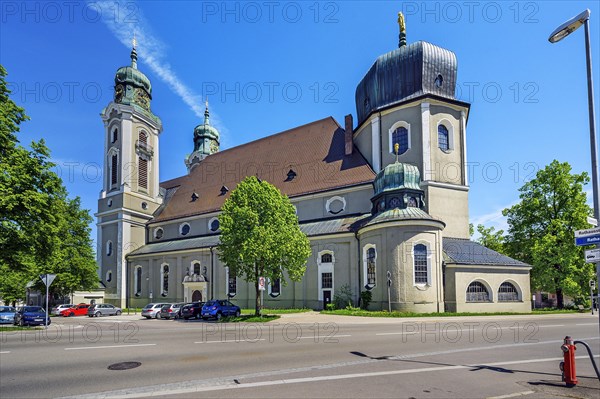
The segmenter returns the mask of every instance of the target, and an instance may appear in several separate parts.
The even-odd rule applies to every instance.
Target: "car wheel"
[[[143,316],[147,318],[147,319],[151,319],[151,317],[149,316]]]
[[[74,316],[74,312],[70,312],[68,316],[69,317],[73,317]]]
[[[93,315],[96,317],[100,317],[101,315],[101,313],[99,312],[97,312]]]
[[[222,319],[222,315],[220,312],[216,314],[216,320],[220,320]]]
[[[25,325],[24,320],[22,319],[20,320],[19,321],[19,326],[24,327]]]
[[[200,313],[199,312],[198,315],[197,313],[195,317],[198,321],[201,317]]]
[[[235,317],[240,317],[240,311],[238,310],[236,310],[235,315]]]
[[[120,316],[122,312],[121,311],[117,311],[115,315],[118,316]]]

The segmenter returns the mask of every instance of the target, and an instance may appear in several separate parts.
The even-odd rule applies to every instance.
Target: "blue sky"
[[[570,162],[575,172],[591,171],[584,38],[583,27],[556,45],[546,40],[558,25],[587,8],[591,9],[591,30],[597,114],[600,76],[600,9],[598,1],[495,1],[410,2],[337,1],[313,2],[282,1],[264,2],[179,1],[65,2],[5,1],[0,4],[0,61],[8,71],[14,100],[25,108],[32,120],[24,125],[19,139],[24,143],[44,137],[70,194],[82,197],[84,206],[94,212],[100,188],[104,130],[98,113],[111,101],[115,70],[128,64],[132,32],[137,31],[139,67],[153,83],[152,110],[161,117],[164,126],[160,146],[161,181],[185,174],[184,156],[192,151],[192,131],[201,120],[204,95],[209,94],[212,120],[222,133],[222,150],[331,115],[343,125],[343,115],[355,112],[354,88],[378,56],[397,47],[397,11],[405,12],[408,43],[422,39],[454,51],[459,59],[457,98],[472,104],[467,130],[468,158],[471,166],[470,221],[505,228],[500,211],[518,201],[518,188],[553,159]]]

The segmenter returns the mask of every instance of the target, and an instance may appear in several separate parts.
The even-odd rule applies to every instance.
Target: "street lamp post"
[[[594,204],[594,216],[598,224],[600,221],[600,212],[598,186],[598,172],[597,151],[594,102],[592,73],[591,52],[589,27],[590,9],[586,10],[561,25],[552,33],[548,39],[551,43],[555,43],[561,40],[576,30],[584,24],[585,30],[586,60],[587,70],[588,102],[589,115],[590,137],[592,172],[593,202]],[[596,272],[598,281],[600,282],[600,263],[596,263]],[[599,318],[599,330],[600,328],[600,316]]]

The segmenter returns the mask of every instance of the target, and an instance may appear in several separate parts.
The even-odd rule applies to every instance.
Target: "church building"
[[[228,298],[244,309],[254,307],[254,285],[233,274],[217,257],[220,209],[238,183],[248,176],[255,176],[276,186],[296,207],[301,230],[308,236],[312,249],[302,281],[285,286],[278,280],[269,282],[264,296],[266,308],[324,308],[341,289],[352,291],[355,307],[362,291],[372,292],[371,309],[388,309],[388,293],[392,310],[419,312],[530,312],[530,266],[470,241],[468,212],[467,125],[471,105],[456,99],[457,59],[453,52],[424,41],[407,44],[403,19],[400,15],[399,47],[377,58],[355,89],[356,119],[349,113],[341,125],[331,116],[235,147],[220,151],[220,132],[211,125],[208,104],[202,122],[193,129],[193,150],[184,160],[188,173],[170,181],[159,182],[159,138],[164,127],[151,108],[152,88],[149,78],[138,69],[135,45],[131,53],[131,65],[116,70],[114,98],[100,114],[104,123],[104,181],[98,204],[98,258],[100,278],[106,288],[104,301],[125,307],[139,307],[151,302],[186,302]]]

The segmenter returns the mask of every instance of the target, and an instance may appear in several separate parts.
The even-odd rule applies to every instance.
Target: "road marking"
[[[155,346],[158,344],[130,344],[126,345],[119,345],[107,346],[87,347],[63,348],[65,349],[63,350],[81,350],[96,349],[100,349],[121,348],[137,347],[150,346]]]
[[[593,325],[594,326],[598,325],[598,323],[582,323],[578,324],[575,325],[579,326],[589,326]]]
[[[188,382],[181,382],[186,387],[176,388],[176,384],[166,384],[136,389],[132,389],[97,393],[77,396],[77,398],[96,398],[100,397],[123,398],[136,398],[152,396],[164,396],[176,394],[183,394],[195,392],[207,392],[234,389],[283,385],[301,383],[307,383],[382,376],[420,373],[429,372],[479,368],[483,366],[500,366],[516,364],[535,363],[552,361],[556,362],[563,359],[554,357],[553,358],[535,359],[467,365],[459,365],[422,368],[399,370],[346,374],[285,379],[247,383],[241,383],[233,381],[233,379],[224,379],[212,385],[200,385],[200,382],[194,386],[190,386]],[[576,359],[589,358],[586,356],[576,356]]]
[[[566,325],[539,325],[538,327],[540,328],[555,327],[563,327]]]
[[[524,396],[535,393],[535,391],[521,391],[523,392],[518,392],[511,394],[504,395],[492,397],[487,398],[489,399],[502,399],[511,398],[515,397]]]
[[[323,338],[324,339],[329,339],[327,338],[333,339],[341,337],[349,337],[352,335],[328,335],[326,336],[314,336],[300,337],[297,339],[319,339]]]
[[[398,335],[404,335],[402,334],[411,335],[416,335],[421,333],[419,329],[414,331],[394,332],[380,333],[376,333],[375,336]],[[458,331],[463,331],[482,330],[484,326],[477,326],[474,328],[462,328]],[[540,328],[559,327],[563,327],[566,325],[541,325],[537,327]],[[521,328],[523,326],[516,326],[504,326],[499,328],[503,330],[510,329]],[[588,325],[597,325],[594,322],[593,323]],[[579,325],[587,325],[589,324],[576,324]],[[428,331],[422,331],[425,332],[430,332]],[[430,331],[433,332],[435,331]]]
[[[203,341],[193,342],[196,344],[215,343],[231,343],[248,342],[252,343],[258,341],[264,341],[267,339],[234,339],[230,340],[212,341]]]
[[[0,351],[0,354],[4,354],[11,353],[10,351]]]

